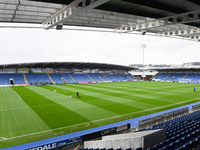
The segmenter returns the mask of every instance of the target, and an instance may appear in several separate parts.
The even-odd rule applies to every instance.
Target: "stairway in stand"
[[[52,83],[55,84],[55,83],[49,74],[48,72],[47,74]]]
[[[95,81],[92,77],[87,74],[86,74],[91,80],[95,82]]]
[[[69,74],[68,74],[72,79],[76,84],[78,82]]]
[[[26,77],[25,73],[23,73],[23,76],[25,81],[27,85],[29,84]]]

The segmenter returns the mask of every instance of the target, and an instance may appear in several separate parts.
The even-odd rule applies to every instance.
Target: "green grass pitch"
[[[196,102],[200,100],[200,85],[196,84],[180,83],[169,83],[141,81],[137,82],[122,82],[106,83],[84,84],[55,85],[16,87],[0,87],[0,148],[21,144],[60,135],[107,124],[153,113],[187,104]],[[78,90],[80,94],[80,98],[77,98],[76,93]],[[196,86],[197,91],[193,93],[193,86]],[[57,93],[53,93],[55,89]]]

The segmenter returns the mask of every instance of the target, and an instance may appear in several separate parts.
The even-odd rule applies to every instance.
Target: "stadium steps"
[[[67,84],[67,82],[65,78],[61,77],[61,81],[66,84]]]
[[[55,84],[55,83],[49,74],[48,72],[47,74],[52,83]]]
[[[121,79],[126,80],[124,78],[119,75],[116,76],[119,76]]]
[[[72,79],[76,84],[78,82],[69,74],[68,74]]]
[[[165,80],[171,73],[169,73],[166,77],[161,80]]]
[[[61,79],[60,80],[63,82],[61,83],[66,83],[64,82],[63,81],[60,76],[56,73],[57,77]]]
[[[25,73],[23,73],[23,76],[26,84],[28,85],[29,84],[26,77]]]
[[[105,81],[103,78],[99,77],[99,78],[101,81]]]
[[[86,74],[91,80],[95,82],[95,80],[90,76],[86,73]]]
[[[176,78],[174,77],[173,77],[168,80],[171,81]]]
[[[112,80],[108,78],[105,74],[102,73],[103,77],[104,75],[108,80],[112,82]]]
[[[129,75],[131,76],[135,79],[139,81],[140,79],[135,76],[134,76],[130,74]],[[132,80],[134,79],[129,78]]]
[[[183,78],[179,80],[179,82],[185,78],[188,74],[188,72]]]
[[[127,78],[129,78],[130,80],[134,80],[132,79],[131,78],[127,76]]]
[[[160,74],[158,73],[156,74],[150,78],[152,80],[153,79],[158,75]]]

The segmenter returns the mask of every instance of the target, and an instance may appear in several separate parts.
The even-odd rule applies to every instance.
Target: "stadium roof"
[[[164,69],[154,69],[152,70],[156,70],[160,72],[160,71],[164,71],[168,72],[173,71],[177,72],[184,71],[200,71],[200,68],[166,68]]]
[[[12,64],[8,64],[0,65],[1,70],[2,69],[9,68],[54,68],[54,69],[58,68],[73,69],[71,68],[82,69],[97,69],[120,70],[130,71],[131,70],[136,70],[136,68],[126,66],[118,65],[109,64],[97,63],[93,63],[75,62],[40,62],[36,63],[26,63]]]
[[[46,29],[50,28],[54,26],[62,28],[62,24],[67,25],[87,27],[94,27],[111,29],[116,32],[123,33],[131,33],[140,32],[143,34],[152,34],[162,36],[167,36],[187,39],[199,41],[200,39],[199,35],[200,31],[200,1],[196,0],[0,0],[0,22],[19,23],[26,23],[43,24]]]

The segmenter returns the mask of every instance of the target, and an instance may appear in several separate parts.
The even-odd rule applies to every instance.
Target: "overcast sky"
[[[200,43],[181,39],[158,37],[144,35],[124,34],[112,33],[84,31],[74,31],[64,30],[60,31],[56,30],[30,29],[22,29],[0,28],[0,41],[1,45],[0,56],[0,64],[18,63],[35,62],[50,62],[54,61],[59,62],[61,61],[66,62],[87,62],[106,63],[123,65],[138,64],[143,64],[143,54],[141,45],[146,43],[147,47],[145,50],[145,64],[180,64],[188,62],[200,61]]]

